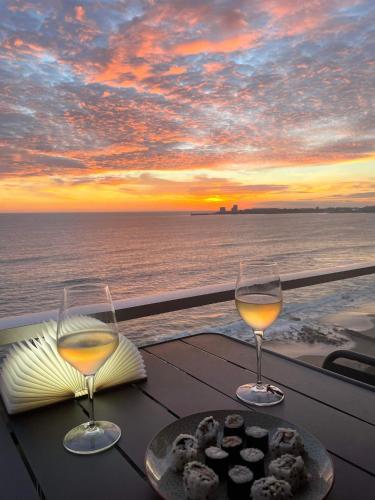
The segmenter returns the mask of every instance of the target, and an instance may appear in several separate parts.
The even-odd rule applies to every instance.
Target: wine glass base
[[[63,442],[64,447],[70,452],[77,454],[93,454],[101,452],[110,448],[121,438],[121,429],[116,424],[105,421],[95,421],[95,427],[90,426],[89,422],[84,423],[70,430],[66,435]]]
[[[242,401],[248,404],[258,406],[272,406],[281,403],[284,399],[284,394],[282,390],[275,386],[267,384],[258,386],[258,385],[254,383],[252,384],[246,384],[239,387],[236,392],[237,397]]]

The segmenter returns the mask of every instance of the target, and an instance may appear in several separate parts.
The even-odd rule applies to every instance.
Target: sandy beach
[[[303,335],[300,341],[294,342],[284,342],[276,341],[266,343],[265,347],[269,349],[275,350],[280,353],[312,364],[321,367],[325,357],[331,352],[340,349],[347,349],[375,357],[375,304],[371,303],[356,309],[350,309],[334,314],[328,315],[322,319],[324,323],[329,324],[335,328],[339,334],[336,342],[327,342],[321,337]],[[370,370],[375,373],[375,369]]]

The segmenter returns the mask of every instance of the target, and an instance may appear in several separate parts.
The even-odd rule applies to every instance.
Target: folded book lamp
[[[58,354],[56,340],[56,331],[57,325],[55,321],[50,321],[42,325],[39,338],[33,340],[18,342],[11,346],[1,368],[0,390],[4,403],[9,414],[18,413],[54,403],[74,397],[78,397],[87,394],[84,377]],[[95,392],[108,387],[147,378],[143,359],[137,347],[128,339],[122,335],[119,335],[119,346],[113,354],[98,371],[95,377]]]

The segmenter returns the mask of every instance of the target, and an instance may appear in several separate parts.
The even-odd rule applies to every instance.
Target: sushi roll
[[[286,428],[278,428],[272,437],[269,444],[271,456],[274,458],[280,457],[282,455],[286,453],[296,456],[301,455],[304,451],[304,447],[302,439],[298,432],[294,429]]]
[[[225,418],[224,427],[224,436],[227,436],[236,435],[242,438],[244,437],[244,431],[245,427],[244,423],[244,419],[241,415],[235,414],[231,414],[233,415],[229,415]]]
[[[190,462],[197,459],[198,453],[198,444],[197,440],[194,436],[187,434],[181,434],[176,437],[173,443],[171,453],[171,466],[174,471],[178,472],[182,472],[186,463]]]
[[[212,416],[210,416],[203,419],[199,424],[196,431],[195,436],[198,442],[198,446],[201,450],[209,446],[216,446],[219,428],[219,422],[215,420]]]
[[[269,476],[256,480],[253,484],[251,490],[251,494],[252,500],[287,500],[292,498],[291,488],[287,481],[277,479],[273,476]]]
[[[243,441],[240,437],[236,436],[227,436],[222,439],[221,448],[229,454],[229,463],[240,463],[240,457],[239,453],[243,445]]]
[[[261,450],[254,448],[246,448],[240,451],[241,463],[249,468],[253,473],[256,480],[264,475],[264,454]]]
[[[228,465],[229,461],[228,460],[229,456],[227,452],[220,448],[212,446],[205,449],[205,464],[209,467],[221,478],[226,476],[228,469]]]
[[[240,500],[244,499],[248,500],[250,496],[251,487],[253,483],[254,477],[252,472],[246,466],[237,465],[229,470],[228,474],[227,487],[228,497],[233,499]]]
[[[267,453],[268,451],[269,434],[268,430],[257,426],[249,426],[251,427],[246,427],[245,431],[246,441],[246,446],[250,448],[255,448],[260,449],[263,453]]]
[[[289,454],[285,454],[280,457],[270,462],[268,469],[270,474],[271,474],[278,479],[286,480],[291,486],[292,491],[295,492],[296,491],[307,482],[308,478],[305,467],[304,462],[301,456],[296,457]]]
[[[219,486],[219,479],[215,472],[204,464],[196,461],[192,461],[185,465],[183,475],[183,484],[185,495],[188,500],[208,500],[216,498],[218,486]]]

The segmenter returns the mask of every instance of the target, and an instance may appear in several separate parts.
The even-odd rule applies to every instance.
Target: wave
[[[32,263],[37,261],[46,260],[50,257],[47,256],[30,256],[30,257],[10,258],[4,259],[0,259],[0,264],[3,265],[11,264],[12,265],[17,264]]]
[[[95,277],[80,277],[82,278],[73,279],[69,279],[52,284],[54,288],[58,288],[61,289],[65,287],[84,284],[101,282],[102,280],[99,278]]]
[[[352,312],[361,308],[366,304],[372,303],[375,295],[375,283],[367,278],[367,284],[362,280],[360,290],[352,282],[346,290],[321,296],[314,299],[308,297],[304,302],[293,302],[285,304],[283,312],[279,319],[266,331],[265,340],[274,341],[284,341],[301,342],[309,344],[314,344],[318,343],[335,346],[343,346],[351,341],[348,335],[350,331],[345,325],[335,320],[341,311]],[[238,320],[214,328],[217,332],[242,339],[249,339],[249,330],[242,320]],[[358,328],[362,329],[360,323]]]
[[[340,315],[343,311],[348,314],[360,310],[373,310],[373,298],[375,294],[375,281],[368,277],[340,283],[339,289],[333,292],[328,289],[332,284],[322,286],[318,289],[311,287],[300,290],[293,290],[295,298],[287,296],[282,313],[274,325],[267,329],[265,335],[265,345],[272,341],[273,348],[277,349],[277,344],[282,345],[291,343],[314,347],[314,351],[319,346],[328,351],[337,348],[352,348],[354,343],[350,333],[356,329],[349,323],[341,322]],[[204,332],[219,333],[254,344],[254,338],[249,327],[240,319],[231,303],[227,303],[226,309],[218,311],[219,304],[206,306],[204,312],[192,310],[165,315],[162,322],[154,323],[149,319],[146,327],[144,320],[134,329],[124,324],[124,332],[140,345],[169,339],[180,338],[194,334]],[[372,322],[357,321],[357,331],[363,331],[363,326]],[[372,309],[365,306],[372,303]]]

